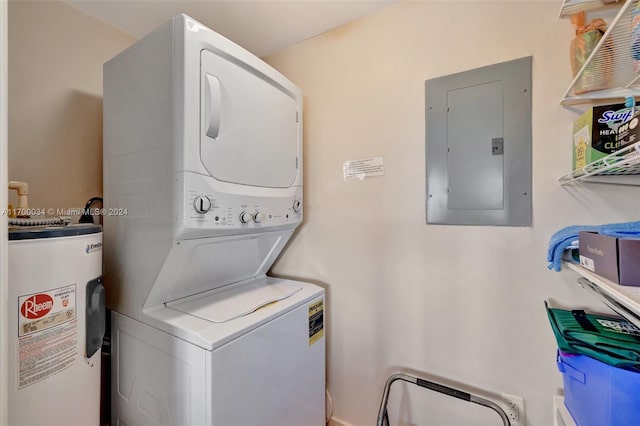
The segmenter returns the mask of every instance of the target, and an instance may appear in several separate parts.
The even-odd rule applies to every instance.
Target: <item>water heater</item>
[[[105,324],[105,300],[101,277],[102,269],[102,233],[99,225],[69,225],[42,227],[17,227],[9,229],[9,295],[8,299],[9,319],[8,375],[9,379],[8,406],[8,423],[13,426],[30,426],[39,424],[73,426],[100,425],[100,413],[101,347]]]

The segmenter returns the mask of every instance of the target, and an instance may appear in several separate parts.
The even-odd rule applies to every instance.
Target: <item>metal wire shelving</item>
[[[561,186],[581,180],[604,182],[603,177],[638,175],[640,174],[640,142],[637,142],[622,149],[572,172],[564,176],[559,179]],[[635,185],[640,185],[640,179],[627,178],[626,180],[611,181],[611,183],[617,183]]]
[[[578,12],[599,9],[610,6],[618,6],[625,1],[623,0],[564,0],[560,11],[559,16],[563,18],[567,17]]]
[[[619,285],[592,272],[576,264],[566,262],[562,265],[579,273],[583,277],[578,279],[579,284],[598,299],[617,313],[631,322],[638,327],[640,327],[640,287],[628,286]]]
[[[579,71],[562,98],[561,103],[565,105],[589,102],[596,100],[620,99],[629,96],[640,96],[640,61],[633,58],[640,58],[640,10],[635,10],[639,0],[627,0],[622,6],[606,32],[598,44]],[[572,6],[580,5],[584,8],[587,3],[592,6],[595,1],[588,1],[566,0],[565,4]],[[604,2],[598,2],[601,6]]]

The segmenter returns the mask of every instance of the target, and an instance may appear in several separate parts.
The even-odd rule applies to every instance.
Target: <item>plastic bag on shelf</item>
[[[552,308],[545,302],[548,318],[559,348],[563,353],[572,354],[586,355],[612,366],[635,371],[640,371],[640,329],[625,319],[611,316],[587,313],[582,310],[568,310]]]
[[[632,12],[631,23],[631,40],[632,44],[631,49],[631,54],[633,61],[634,68],[634,72],[639,73],[640,71],[640,2],[636,4]]]
[[[607,24],[603,19],[599,18],[593,20],[587,25],[584,11],[571,16],[570,21],[574,27],[576,36],[571,42],[570,57],[573,75],[575,77],[602,38],[607,28]],[[604,89],[609,86],[611,78],[611,69],[612,65],[611,54],[606,54],[606,51],[612,52],[611,42],[609,41],[602,47],[604,60],[590,63],[583,72],[581,79],[575,86],[575,94]]]

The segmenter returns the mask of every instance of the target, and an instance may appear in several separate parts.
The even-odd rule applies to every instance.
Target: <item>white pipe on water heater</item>
[[[28,203],[29,187],[28,183],[20,181],[9,181],[9,190],[16,190],[18,195],[18,204],[17,208],[20,210],[28,210]]]

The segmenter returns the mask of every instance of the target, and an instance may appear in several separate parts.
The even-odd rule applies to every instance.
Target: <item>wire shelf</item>
[[[626,0],[564,0],[560,12],[560,17],[564,18],[574,14],[582,11],[586,11],[598,9],[609,6],[619,4],[624,2]]]
[[[576,264],[565,262],[563,265],[577,272],[586,279],[579,279],[578,282],[584,289],[590,292],[606,305],[638,327],[640,327],[640,287],[628,286],[619,285],[592,272]]]
[[[624,4],[604,35],[574,79],[565,94],[561,102],[563,104],[579,103],[599,99],[611,99],[629,96],[640,96],[640,60],[635,60],[634,56],[640,59],[640,10],[636,11],[636,6],[640,0],[628,0]]]
[[[560,183],[563,185],[594,176],[607,176],[636,175],[640,175],[640,142],[637,142],[587,165],[582,168],[564,176],[559,179]]]

